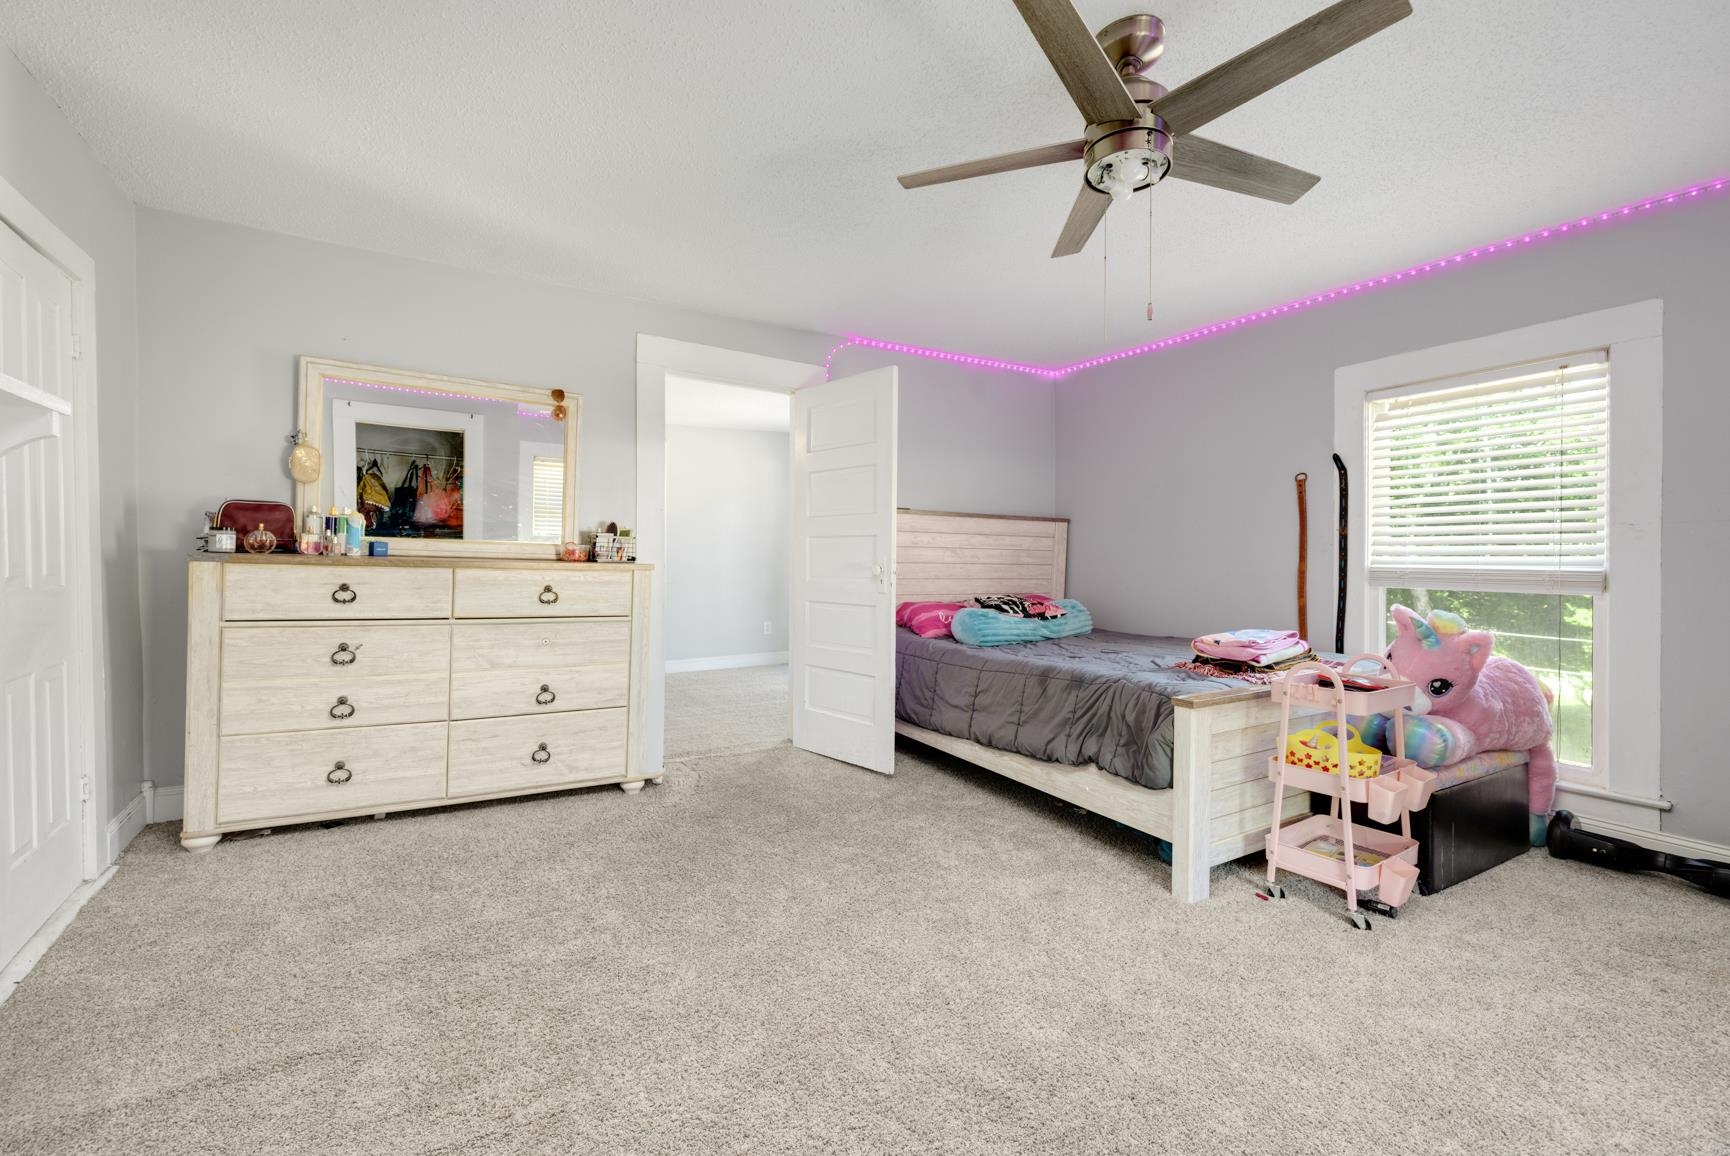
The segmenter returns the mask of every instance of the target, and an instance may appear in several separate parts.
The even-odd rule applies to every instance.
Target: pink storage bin
[[[1365,803],[1369,819],[1379,823],[1393,823],[1406,808],[1406,801],[1409,791],[1408,784],[1398,776],[1389,774],[1365,781]]]
[[[1419,875],[1419,869],[1413,864],[1397,858],[1390,858],[1381,863],[1377,897],[1383,902],[1394,907],[1400,906],[1411,896]]]
[[[1424,809],[1434,791],[1436,776],[1433,772],[1412,765],[1401,767],[1400,778],[1407,786],[1407,796],[1409,809],[1415,811]]]

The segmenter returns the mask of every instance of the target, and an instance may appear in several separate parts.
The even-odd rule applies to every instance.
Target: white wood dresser
[[[415,557],[326,559],[293,555],[195,555],[190,565],[183,847],[206,852],[228,832],[612,783],[634,792],[645,782],[642,758],[651,566]]]

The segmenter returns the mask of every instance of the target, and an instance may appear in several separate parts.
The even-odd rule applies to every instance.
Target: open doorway
[[[897,371],[893,365],[830,381],[820,366],[638,334],[636,475],[638,559],[654,566],[645,688],[640,715],[644,769],[659,771],[665,766],[668,725],[666,588],[681,581],[703,583],[702,572],[682,576],[668,566],[669,381],[682,378],[778,394],[789,403],[789,435],[786,456],[789,486],[786,546],[781,553],[788,575],[785,613],[791,738],[796,747],[885,774],[893,773],[895,652],[894,595],[897,450]],[[709,614],[743,616],[710,597]],[[773,641],[774,618],[757,616],[744,622],[769,622]],[[774,655],[777,651],[743,650],[739,654]]]
[[[788,692],[788,634],[789,430],[790,394],[671,374],[666,379],[666,487],[664,561],[661,567],[666,679],[665,758],[674,760],[775,746],[791,738]]]

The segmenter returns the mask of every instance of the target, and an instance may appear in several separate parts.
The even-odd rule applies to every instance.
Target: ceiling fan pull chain
[[[1146,309],[1146,318],[1149,323],[1153,321],[1154,252],[1154,221],[1153,202],[1150,190],[1146,199],[1148,203],[1148,287]]]
[[[1110,214],[1108,210],[1102,221],[1101,243],[1102,259],[1102,331],[1107,342],[1110,336],[1109,321],[1109,226]]]

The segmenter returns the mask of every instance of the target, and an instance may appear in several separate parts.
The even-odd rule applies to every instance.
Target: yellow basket
[[[1336,722],[1328,722],[1288,736],[1284,760],[1291,765],[1328,773],[1338,773],[1338,739]],[[1363,742],[1357,730],[1347,725],[1347,766],[1350,777],[1369,778],[1380,775],[1383,753]]]

